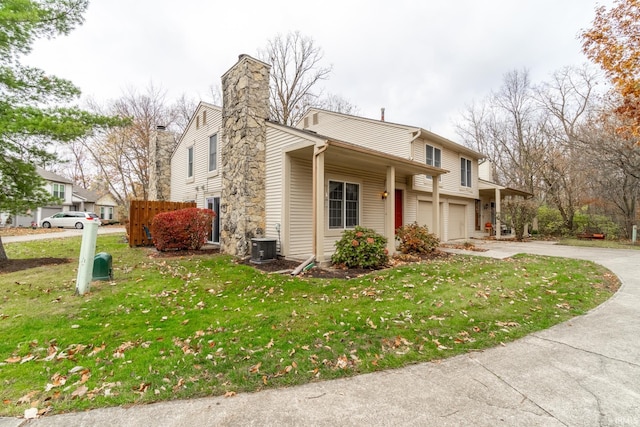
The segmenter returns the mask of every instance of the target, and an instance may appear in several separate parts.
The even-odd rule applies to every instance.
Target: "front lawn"
[[[618,281],[606,270],[590,262],[535,256],[520,256],[504,261],[476,257],[458,256],[389,269],[350,280],[306,279],[265,273],[221,255],[194,255],[174,258],[156,257],[151,249],[129,249],[121,235],[99,235],[96,252],[107,252],[113,255],[115,281],[93,283],[85,297],[74,296],[79,238],[59,239],[5,245],[9,258],[68,257],[76,259],[70,263],[0,274],[0,415],[22,415],[27,408],[36,407],[43,413],[57,413],[99,407],[255,391],[359,374],[447,357],[500,345],[588,311],[610,297]]]

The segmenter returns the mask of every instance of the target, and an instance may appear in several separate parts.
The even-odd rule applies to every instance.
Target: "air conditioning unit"
[[[252,238],[251,241],[252,248],[251,249],[251,257],[250,261],[253,263],[260,264],[271,262],[276,260],[276,238]]]

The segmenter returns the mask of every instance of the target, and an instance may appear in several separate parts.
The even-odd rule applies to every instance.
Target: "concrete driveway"
[[[108,408],[79,413],[50,416],[27,423],[38,427],[47,426],[284,426],[293,425],[326,426],[346,425],[371,426],[640,426],[640,251],[581,248],[558,246],[546,242],[526,243],[486,242],[487,252],[473,252],[474,255],[502,258],[522,252],[593,260],[609,268],[619,276],[624,284],[614,297],[588,314],[498,348],[459,356],[439,362],[418,364],[401,369],[277,390],[240,394],[232,398],[216,397],[137,406]],[[0,427],[19,426],[24,420],[0,418]]]

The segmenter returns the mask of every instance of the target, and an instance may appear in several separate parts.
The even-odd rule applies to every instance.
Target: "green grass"
[[[60,413],[98,407],[253,391],[354,375],[438,359],[499,345],[582,314],[610,297],[609,286],[615,282],[606,270],[590,262],[535,256],[518,256],[506,261],[462,256],[421,264],[410,264],[350,280],[301,279],[278,275],[268,275],[220,255],[167,258],[150,257],[149,249],[129,249],[120,236],[98,236],[97,252],[109,252],[113,255],[115,281],[92,283],[90,294],[74,296],[76,272],[74,263],[0,275],[0,415],[19,415],[31,406]],[[77,258],[81,239],[59,239],[5,245],[10,258],[65,256]]]
[[[634,245],[629,241],[624,241],[588,239],[584,239],[564,238],[559,241],[558,244],[563,245],[573,246],[590,247],[602,248],[621,249],[633,249],[640,250],[640,242],[638,242]]]

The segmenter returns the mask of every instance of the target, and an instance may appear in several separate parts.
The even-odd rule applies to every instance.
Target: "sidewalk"
[[[619,276],[623,284],[618,293],[607,302],[585,315],[503,346],[436,362],[419,364],[400,369],[276,390],[242,394],[230,398],[216,397],[136,406],[107,408],[84,412],[51,416],[29,422],[12,418],[0,418],[0,427],[35,426],[273,426],[297,425],[322,426],[352,425],[383,426],[640,426],[640,251],[581,248],[554,245],[546,242],[518,243],[491,241],[477,244],[486,247],[487,252],[463,252],[475,255],[502,258],[522,252],[593,260],[607,267]]]
[[[71,237],[82,236],[83,230],[81,229],[64,229],[63,231],[52,233],[35,234],[15,236],[6,236],[2,237],[2,242],[7,243],[22,242],[26,241],[50,239]],[[98,235],[104,234],[123,233],[126,231],[124,227],[116,227],[111,226],[107,227],[98,227]]]

